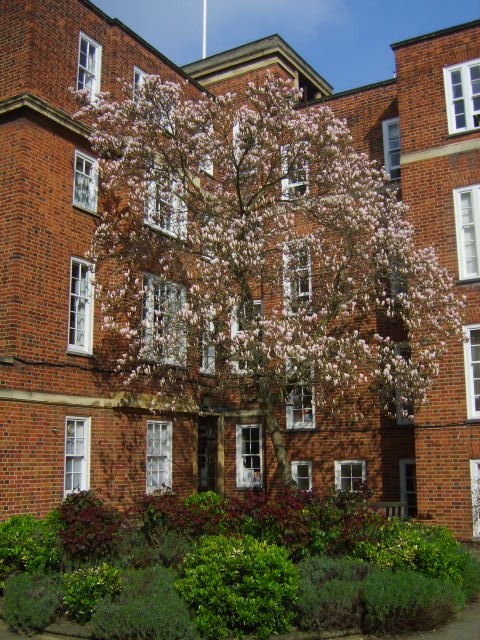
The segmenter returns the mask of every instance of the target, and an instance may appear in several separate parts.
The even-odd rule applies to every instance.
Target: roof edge
[[[103,19],[111,26],[117,26],[140,44],[147,49],[168,66],[196,87],[200,92],[205,93],[206,89],[201,85],[182,68],[177,65],[163,54],[150,43],[144,39],[117,18],[113,18],[107,14],[98,7],[90,0],[80,0],[83,4],[93,11]]]
[[[446,35],[478,26],[480,26],[480,19],[478,19],[473,21],[449,27],[433,32],[418,36],[394,43],[390,45],[393,50],[402,47],[439,37]]]
[[[247,43],[190,63],[183,66],[182,68],[187,74],[191,74],[197,77],[213,73],[218,69],[239,64],[248,57],[261,54],[266,53],[275,49],[281,53],[285,58],[289,59],[306,78],[326,93],[332,93],[333,87],[285,41],[282,37],[277,34],[272,35]]]

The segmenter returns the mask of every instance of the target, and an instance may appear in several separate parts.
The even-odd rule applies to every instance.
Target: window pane
[[[463,97],[462,81],[461,70],[457,70],[452,72],[451,71],[452,94],[454,99]]]
[[[309,491],[310,489],[310,482],[308,477],[306,478],[300,478],[300,476],[297,480],[297,487],[303,491]]]

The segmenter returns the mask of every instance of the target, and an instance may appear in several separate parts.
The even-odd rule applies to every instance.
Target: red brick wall
[[[102,46],[101,82],[100,89],[120,96],[119,77],[132,84],[134,64],[145,72],[158,74],[165,80],[184,81],[184,75],[175,67],[146,47],[99,11],[81,1],[63,0],[9,0],[0,6],[0,39],[3,51],[9,51],[12,55],[3,55],[0,64],[0,100],[19,93],[30,92],[51,104],[68,112],[75,112],[77,108],[70,91],[76,88],[80,31]]]
[[[418,246],[433,245],[442,265],[446,267],[456,281],[459,277],[453,194],[453,189],[480,183],[480,150],[475,150],[423,159],[408,157],[410,153],[425,151],[479,138],[479,131],[449,136],[444,86],[443,67],[480,57],[480,26],[475,26],[396,47],[398,98],[403,158],[408,162],[402,165],[402,196],[409,208],[409,218],[415,226]],[[472,513],[469,460],[480,457],[480,424],[466,424],[467,416],[463,344],[451,340],[450,351],[440,366],[440,375],[435,381],[426,406],[416,409],[415,422],[417,426],[415,442],[417,465],[419,512],[433,518],[435,522],[448,525],[459,538],[472,537]],[[457,285],[457,294],[466,296],[465,324],[480,322],[480,287],[478,282]]]
[[[146,424],[151,415],[78,407],[70,407],[0,401],[0,493],[2,497],[0,519],[5,519],[15,514],[31,513],[35,516],[42,516],[59,504],[63,497],[65,441],[65,417],[72,416],[91,418],[90,461],[90,488],[98,492],[103,498],[120,507],[128,507],[135,498],[144,495],[146,490],[145,458],[146,454]],[[178,415],[173,422],[173,470],[172,487],[179,498],[189,496],[197,486],[194,465],[194,427],[192,421]]]
[[[416,435],[417,481],[419,485],[418,506],[420,517],[433,518],[435,523],[448,526],[459,539],[468,540],[472,538],[472,503],[470,473],[470,459],[480,459],[480,431],[478,424],[418,429]]]
[[[65,407],[41,403],[15,402],[15,394],[29,394],[56,394],[101,399],[122,388],[116,379],[95,369],[106,364],[93,357],[75,356],[67,353],[70,270],[70,257],[85,257],[96,223],[96,217],[72,205],[75,148],[88,152],[88,142],[44,118],[23,111],[10,113],[0,125],[0,206],[2,304],[0,311],[0,393],[10,392],[11,400],[0,399],[0,453],[3,517],[26,511],[41,515],[58,504],[63,492],[65,415],[91,416],[91,485],[113,502],[128,502],[132,496],[145,493],[145,429],[151,414],[93,408],[98,402],[92,401],[88,407]],[[60,0],[35,0],[28,2],[15,1],[0,4],[0,39],[3,52],[10,52],[0,60],[0,100],[24,92],[30,92],[56,107],[72,112],[76,110],[69,89],[75,85],[80,30],[102,45],[102,88],[118,93],[117,78],[122,77],[132,83],[134,64],[147,73],[157,72],[165,79],[183,81],[183,75],[85,3]],[[173,487],[178,494],[187,495],[196,488],[193,420],[175,418],[173,448]],[[99,304],[95,303],[94,353],[97,357],[103,348]],[[189,91],[197,92],[191,84]]]
[[[331,108],[338,117],[345,119],[352,135],[353,145],[356,151],[366,153],[370,159],[375,160],[383,167],[384,161],[382,126],[382,121],[398,116],[397,95],[398,88],[394,80],[376,85],[369,86],[343,94],[326,99],[320,102]]]
[[[402,154],[408,153],[442,145],[449,139],[443,75],[443,68],[452,65],[478,58],[480,54],[480,27],[478,25],[470,28],[452,32],[443,36],[418,41],[395,49],[399,103],[399,111],[401,115]],[[451,137],[451,142],[476,137],[474,133]]]

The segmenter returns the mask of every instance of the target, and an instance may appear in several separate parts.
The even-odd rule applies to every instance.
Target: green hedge
[[[43,574],[30,574],[24,573],[9,578],[6,582],[4,596],[4,616],[7,624],[13,631],[29,634],[41,632],[54,620],[61,603],[62,587],[60,576],[47,576]]]
[[[196,623],[203,636],[217,640],[232,635],[236,637],[251,633],[258,638],[265,638],[288,629],[294,618],[292,604],[296,600],[298,576],[288,556],[286,549],[259,541],[249,536],[244,537],[208,536],[202,539],[196,550],[185,557],[183,577],[177,581],[177,589],[196,613]]]
[[[429,526],[414,522],[399,520],[392,520],[379,529],[372,540],[360,541],[355,547],[353,553],[355,557],[373,562],[382,568],[401,569],[412,569],[431,577],[449,579],[456,584],[461,585],[463,580],[462,575],[467,559],[467,555],[453,537],[449,530],[443,527],[435,526]]]
[[[142,640],[147,638],[151,640],[196,640],[199,636],[186,604],[174,590],[174,575],[171,570],[160,567],[150,567],[150,568],[126,571],[121,574],[123,587],[122,592],[116,597],[111,596],[104,599],[99,603],[90,621],[95,637],[107,640]]]
[[[360,628],[363,610],[362,605],[362,596],[363,581],[371,569],[371,565],[357,561],[345,559],[335,559],[324,557],[312,557],[303,559],[297,566],[299,577],[298,600],[296,606],[298,613],[298,625],[300,629],[308,631],[333,630],[343,630],[355,628]]]
[[[430,630],[444,624],[465,606],[466,599],[461,589],[449,580],[434,579],[412,571],[400,571],[394,572],[376,570],[366,577],[364,588],[364,609],[363,628],[366,633],[386,633],[390,634],[414,631]]]
[[[121,592],[122,586],[119,570],[105,563],[98,566],[84,569],[78,569],[72,573],[64,576],[65,590],[63,600],[65,611],[67,615],[70,619],[80,623],[84,623],[89,621],[97,605],[101,599],[108,595],[117,594]]]
[[[37,520],[31,515],[14,516],[4,522],[0,523],[0,590],[3,586],[4,581],[8,576],[21,572],[33,572],[39,570],[48,571],[58,569],[59,565],[57,538],[59,524],[55,512],[42,520]]]

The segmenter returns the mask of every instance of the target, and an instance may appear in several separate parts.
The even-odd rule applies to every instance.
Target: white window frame
[[[353,465],[361,465],[362,469],[362,473],[361,480],[362,484],[366,482],[366,461],[358,459],[353,460],[340,460],[334,462],[335,474],[335,487],[337,491],[346,491],[355,492],[359,490],[354,488],[354,478],[358,479],[358,476],[353,477]],[[342,479],[348,479],[347,475],[343,473],[343,468],[349,466],[350,466],[350,489],[342,488]]]
[[[472,499],[472,513],[473,535],[474,538],[480,538],[480,459],[470,459],[470,466],[471,489]]]
[[[142,86],[147,73],[142,70],[138,67],[134,65],[133,71],[132,94],[135,101],[138,97],[138,93]]]
[[[232,136],[233,154],[235,161],[239,163],[240,157],[240,148],[239,144],[240,132],[240,126],[239,122],[235,122],[232,129]]]
[[[101,70],[102,46],[83,32],[80,32],[79,37],[78,62],[77,67],[77,92],[85,89],[89,90],[90,96],[90,101],[93,103],[100,90]],[[91,56],[93,64],[82,64],[82,42],[84,42],[87,49],[86,54],[87,58]]]
[[[73,204],[78,207],[90,212],[97,213],[98,184],[98,160],[92,156],[75,149],[74,162],[73,199]]]
[[[182,198],[177,194],[179,191],[179,183],[171,180],[168,200],[159,191],[161,188],[159,182],[152,180],[148,182],[145,200],[145,207],[144,220],[145,224],[157,231],[174,238],[185,240],[187,235],[187,212],[186,205]]]
[[[200,168],[203,172],[213,178],[214,172],[214,167],[213,158],[208,153],[201,163]],[[214,129],[212,124],[209,128],[209,136],[212,140],[214,133]]]
[[[312,491],[312,461],[291,461],[291,467],[292,478],[296,483],[298,488],[305,491]],[[299,467],[307,467],[307,475],[299,475]],[[306,479],[308,486],[300,486]]]
[[[453,192],[457,245],[457,250],[459,270],[459,278],[462,280],[474,279],[480,277],[480,184],[454,189]],[[465,200],[470,200],[466,207],[464,204]],[[468,263],[472,263],[471,267]]]
[[[263,457],[262,452],[263,448],[262,431],[262,424],[253,424],[245,425],[241,425],[236,425],[236,484],[237,488],[248,488],[261,487],[263,484]],[[258,441],[250,438],[244,441],[243,434],[246,429],[258,429]],[[251,448],[252,442],[258,442],[258,453],[255,448],[253,454]],[[255,462],[250,458],[258,458],[259,465],[251,467]],[[249,448],[248,443],[250,443],[250,451],[244,450]]]
[[[399,462],[400,484],[400,498],[401,502],[405,504],[405,512],[407,516],[412,517],[417,515],[415,508],[415,513],[409,513],[409,502],[408,495],[415,495],[415,507],[417,504],[417,489],[415,486],[415,491],[408,489],[407,484],[407,465],[413,465],[416,467],[416,459],[400,459]]]
[[[94,291],[94,271],[92,263],[86,261],[80,258],[72,257],[70,262],[69,295],[69,310],[68,329],[67,352],[72,353],[86,355],[92,354],[93,348]],[[81,278],[74,278],[74,272],[79,269]],[[83,330],[78,326],[83,322]]]
[[[401,143],[399,123],[399,118],[395,117],[382,122],[384,157],[384,163],[385,169],[391,180],[396,180],[400,179],[400,163]],[[393,136],[391,135],[393,127],[396,127],[398,131],[398,136]],[[398,153],[398,162],[394,160]]]
[[[168,489],[172,489],[172,456],[173,424],[171,421],[159,420],[148,420],[146,427],[146,493],[150,494],[156,491],[164,491]]]
[[[477,86],[474,90],[471,74],[473,69],[479,67],[475,72],[480,74],[480,58],[472,60],[444,68],[444,80],[447,110],[448,126],[449,132],[451,134],[475,130],[480,128],[480,77],[475,79]],[[456,115],[464,115],[465,120],[465,124],[457,124]],[[453,74],[456,74],[455,85],[458,89],[454,89],[453,79]],[[460,105],[456,114],[456,104]],[[474,102],[478,103],[475,109]]]
[[[404,411],[408,411],[408,404],[407,408],[401,398],[401,391],[400,384],[396,381],[395,390],[395,404],[396,422],[398,426],[412,425],[414,421],[413,415],[413,406],[412,409],[412,414],[405,415]],[[399,355],[403,358],[411,358],[411,348],[409,342],[400,342],[395,344],[395,355]]]
[[[283,278],[284,288],[284,304],[286,309],[291,313],[295,313],[297,305],[304,305],[307,301],[310,305],[312,301],[312,269],[310,248],[307,244],[305,247],[295,249],[295,253],[299,255],[301,251],[305,251],[305,255],[307,259],[306,265],[300,263],[293,269],[290,264],[293,252],[289,246],[285,243],[283,251],[283,256],[284,274]],[[307,282],[308,287],[304,287],[305,282]]]
[[[286,404],[286,426],[288,430],[311,429],[315,429],[315,412],[314,389],[313,385],[297,383],[287,395]],[[308,403],[304,400],[310,396],[311,401]],[[297,413],[300,413],[301,419],[296,419]]]
[[[215,331],[215,326],[213,321],[208,322],[208,331],[205,331],[202,335],[200,353],[200,373],[207,375],[215,375],[216,355],[216,348],[214,342],[211,341]]]
[[[288,153],[289,145],[285,145],[281,147],[281,163],[282,173],[284,176],[281,181],[282,197],[283,200],[294,201],[308,193],[309,187],[309,168],[307,163],[304,167],[295,166],[289,167]],[[304,174],[303,177],[296,174]]]
[[[230,327],[231,337],[232,342],[235,339],[239,332],[243,330],[240,325],[239,315],[239,311],[240,307],[238,305],[233,308]],[[252,303],[254,315],[257,319],[263,317],[263,299],[253,299]],[[238,373],[242,369],[244,369],[246,365],[242,367],[239,362],[233,362],[233,367],[234,371]]]
[[[478,351],[479,351],[478,360],[473,360],[471,337],[473,331],[478,332],[480,337],[480,324],[476,324],[472,325],[464,326],[465,337],[469,340],[464,345],[465,382],[466,386],[467,415],[468,419],[476,419],[480,418],[480,407],[476,409],[475,396],[477,395],[479,406],[480,404],[480,394],[475,394],[475,381],[474,374],[475,364],[479,370],[480,368],[480,345]],[[478,385],[480,385],[480,374],[478,379]]]
[[[64,467],[64,497],[76,491],[82,491],[89,490],[90,486],[90,448],[91,420],[89,417],[77,416],[65,416],[65,423]],[[76,474],[80,476],[80,482],[76,483],[74,481],[73,467],[68,469],[70,461],[78,463]],[[83,438],[77,437],[77,428],[83,427]],[[72,476],[71,482],[67,482],[67,476]]]
[[[185,366],[187,351],[186,326],[180,315],[186,303],[186,287],[180,284],[163,280],[157,276],[146,274],[143,279],[144,289],[143,317],[144,337],[144,342],[141,355],[148,360],[158,359],[160,363],[176,366]],[[165,338],[165,344],[155,345],[155,337],[160,330]]]

